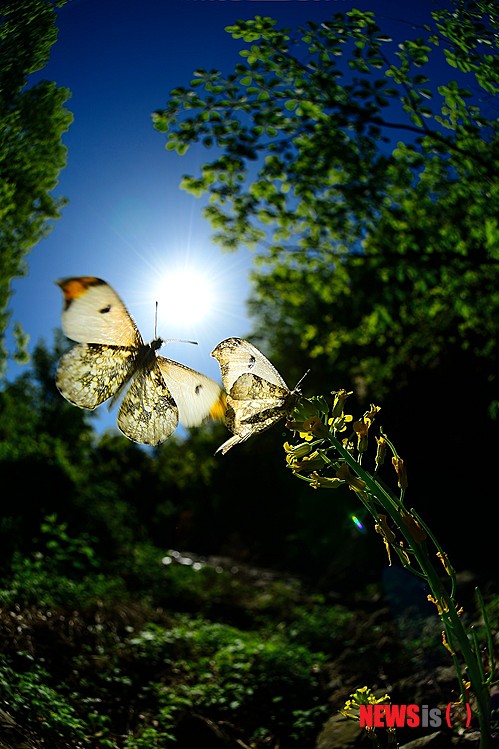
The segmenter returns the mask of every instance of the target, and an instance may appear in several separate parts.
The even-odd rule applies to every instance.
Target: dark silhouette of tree
[[[8,310],[12,278],[22,276],[26,272],[25,257],[37,242],[49,233],[53,220],[58,218],[65,201],[50,195],[57,183],[59,173],[66,163],[66,149],[60,140],[72,121],[72,114],[63,106],[71,94],[67,89],[59,87],[53,82],[42,80],[29,87],[29,75],[46,66],[51,48],[57,37],[55,8],[64,4],[65,0],[5,0],[0,10],[0,376],[4,370],[7,353],[4,342],[4,334],[10,318]],[[25,362],[26,335],[15,325],[14,332],[20,349],[11,355]]]

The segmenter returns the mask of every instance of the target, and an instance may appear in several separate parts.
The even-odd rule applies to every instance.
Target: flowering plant
[[[429,591],[427,599],[435,605],[442,625],[442,642],[452,659],[459,681],[460,703],[469,705],[480,726],[480,749],[490,749],[492,745],[490,691],[494,676],[494,658],[491,632],[482,598],[477,588],[476,595],[484,626],[486,646],[483,651],[474,628],[467,630],[462,619],[463,611],[455,599],[456,575],[448,557],[428,526],[414,508],[406,507],[405,498],[408,482],[406,464],[382,429],[377,437],[373,472],[369,472],[363,465],[373,423],[380,410],[375,404],[357,421],[343,409],[351,392],[340,390],[332,393],[333,398],[331,406],[323,397],[300,399],[286,426],[299,436],[295,443],[285,442],[286,464],[296,477],[308,483],[312,489],[336,490],[345,485],[353,491],[374,522],[374,527],[385,545],[390,565],[395,555],[406,569],[426,581]],[[390,453],[399,492],[394,492],[383,483],[378,475],[378,469],[385,461]]]

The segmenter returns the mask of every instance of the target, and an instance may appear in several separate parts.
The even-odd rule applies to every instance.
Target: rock
[[[352,720],[345,717],[340,714],[337,714],[328,719],[317,739],[315,749],[353,749],[360,746],[366,731]]]

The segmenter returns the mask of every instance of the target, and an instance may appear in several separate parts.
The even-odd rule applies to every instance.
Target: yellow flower
[[[287,422],[286,426],[291,430],[299,432],[301,438],[309,441],[316,437],[325,437],[328,431],[326,427],[319,416],[315,415],[302,421]]]
[[[310,473],[314,471],[318,471],[322,469],[326,463],[322,453],[316,450],[308,455],[305,455],[301,458],[297,458],[290,454],[286,455],[286,461],[289,467],[295,472],[306,473]]]
[[[391,551],[390,544],[393,543],[396,537],[394,532],[389,528],[386,515],[380,514],[378,517],[378,521],[375,525],[375,530],[378,534],[382,536],[385,547],[387,554],[390,567],[391,565]]]
[[[417,543],[421,543],[427,538],[427,534],[421,526],[419,522],[410,514],[400,513],[401,520],[407,527],[413,539]]]
[[[444,567],[446,572],[450,577],[453,571],[448,558],[446,554],[439,551],[436,555],[440,560]]]
[[[392,463],[394,466],[398,479],[398,485],[400,489],[405,490],[408,485],[406,468],[403,459],[397,456],[392,456]]]
[[[442,598],[441,602],[430,594],[427,595],[427,600],[435,605],[437,609],[439,615],[441,616],[449,611],[448,605]]]
[[[374,404],[371,404],[370,408],[371,409],[364,414],[364,419],[368,419],[370,424],[371,423],[372,423],[375,417],[379,412],[381,409],[381,407]]]
[[[357,436],[357,450],[360,452],[365,452],[368,447],[368,432],[375,416],[381,408],[372,404],[369,411],[365,413],[361,420],[353,422],[353,429]]]
[[[357,448],[359,452],[366,452],[368,445],[368,431],[370,424],[364,420],[353,422],[353,429],[357,436]]]
[[[284,444],[284,449],[287,454],[286,459],[288,459],[288,456],[299,459],[311,453],[312,448],[308,442],[300,443],[296,445],[290,445],[287,441]]]
[[[346,414],[340,416],[328,419],[328,424],[334,431],[339,432],[345,431],[347,423],[349,423],[354,419],[351,415]]]
[[[372,704],[373,705],[390,703],[391,699],[387,693],[377,699],[369,687],[365,686],[357,689],[355,692],[350,694],[350,699],[348,699],[340,713],[350,719],[355,720],[358,724],[360,716],[360,706]]]
[[[392,542],[394,541],[396,537],[394,532],[390,528],[387,521],[387,516],[381,513],[378,517],[378,521],[375,526],[376,532],[383,536],[387,541]]]
[[[316,472],[312,472],[310,475],[311,480],[310,484],[311,488],[318,489],[336,489],[341,486],[344,482],[338,478],[326,477],[320,475]]]
[[[443,630],[442,633],[442,642],[444,646],[453,657],[455,654],[453,650],[449,644],[446,635],[445,630]]]
[[[347,483],[352,490],[356,492],[362,493],[366,486],[366,484],[363,480],[351,473],[349,468],[346,463],[343,463],[337,471],[335,476]]]
[[[377,471],[380,466],[383,465],[385,459],[387,444],[386,440],[383,436],[375,437],[377,445],[377,451],[375,461],[375,470]]]
[[[333,391],[332,394],[334,397],[333,402],[332,413],[331,415],[333,419],[343,414],[344,408],[345,403],[348,397],[353,394],[353,391],[348,392],[344,389],[337,391]]]

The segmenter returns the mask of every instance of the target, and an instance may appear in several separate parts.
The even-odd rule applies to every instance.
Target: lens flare
[[[354,524],[360,532],[365,532],[365,527],[363,524],[356,515],[352,514],[351,516],[350,514],[350,518]]]

